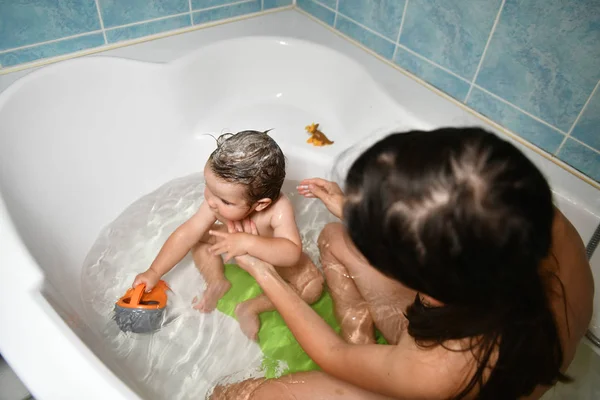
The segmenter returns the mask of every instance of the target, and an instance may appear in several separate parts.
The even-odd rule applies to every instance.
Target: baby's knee
[[[302,289],[300,295],[303,300],[309,304],[313,304],[315,302],[321,297],[323,290],[324,284],[324,280],[323,276],[319,272],[319,275],[315,277],[306,284]]]
[[[208,243],[201,240],[192,246],[191,251],[192,255],[196,256],[196,254],[204,256],[204,255],[208,254],[208,249],[210,248],[211,244]]]

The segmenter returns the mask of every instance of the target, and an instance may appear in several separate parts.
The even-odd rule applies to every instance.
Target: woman
[[[320,198],[334,215],[344,219],[345,225],[327,225],[319,240],[323,267],[342,328],[341,338],[276,274],[272,266],[246,255],[236,258],[240,266],[252,274],[279,311],[305,351],[324,371],[296,374],[276,380],[253,380],[215,390],[214,398],[290,399],[499,399],[536,398],[558,381],[569,381],[563,373],[574,357],[575,350],[591,319],[594,284],[584,247],[575,229],[553,205],[549,185],[535,166],[516,147],[481,129],[468,128],[394,134],[373,145],[353,163],[346,180],[346,197],[334,183],[318,179],[306,180],[298,190],[306,196]],[[386,337],[390,346],[374,344],[374,326]],[[252,232],[251,226],[229,228]]]

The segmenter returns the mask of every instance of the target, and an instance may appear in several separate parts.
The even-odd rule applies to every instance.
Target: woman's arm
[[[238,264],[252,275],[272,302],[306,353],[327,373],[337,378],[373,392],[389,396],[414,399],[448,397],[454,389],[455,381],[443,376],[445,372],[440,373],[440,364],[435,351],[428,356],[418,349],[403,351],[399,346],[373,345],[349,345],[313,310],[298,295],[277,273],[273,267],[253,257],[245,255],[236,258]],[[436,381],[432,386],[431,380]],[[426,361],[431,357],[431,362]]]

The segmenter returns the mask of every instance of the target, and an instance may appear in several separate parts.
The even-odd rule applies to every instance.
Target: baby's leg
[[[320,251],[322,265],[328,287],[334,303],[334,308],[336,317],[341,326],[341,335],[348,343],[357,344],[364,344],[375,343],[374,328],[374,322],[370,312],[369,305],[365,300],[359,291],[353,279],[344,265],[336,258],[335,254],[346,249],[335,249],[336,244],[331,239],[330,234],[330,230],[326,229],[320,235],[318,243]]]
[[[207,313],[212,312],[216,307],[218,300],[230,289],[231,284],[226,278],[224,274],[224,266],[221,256],[216,256],[209,253],[208,250],[212,244],[203,241],[196,244],[192,250],[192,255],[196,265],[206,282],[207,286],[205,291],[201,300],[194,304],[194,308]]]
[[[297,266],[291,268],[279,267],[275,268],[282,278],[290,284],[290,285],[306,303],[311,304],[315,302],[321,297],[325,280],[323,275],[311,260],[305,253],[302,253],[300,260]]]
[[[257,336],[260,326],[260,322],[259,317],[260,313],[274,310],[275,308],[273,304],[266,295],[261,294],[256,297],[243,302],[236,306],[235,313],[243,333],[250,339],[255,341],[259,338]]]
[[[324,279],[319,271],[307,255],[303,253],[298,265],[294,267],[281,267],[276,269],[279,273],[301,297],[306,303],[311,304],[318,300],[322,294]],[[245,335],[253,340],[257,340],[257,336],[260,325],[259,314],[264,312],[276,309],[266,295],[262,294],[254,298],[239,304],[236,308],[235,312],[241,328]]]

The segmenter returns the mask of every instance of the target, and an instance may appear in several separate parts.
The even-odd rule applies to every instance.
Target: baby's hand
[[[148,292],[157,284],[161,277],[154,271],[149,269],[143,273],[138,274],[135,278],[132,287],[134,288],[142,283],[146,285],[145,291]]]
[[[241,223],[237,226],[232,222],[228,222],[228,233],[213,230],[209,231],[210,235],[222,238],[217,243],[209,248],[209,252],[214,255],[220,255],[226,253],[224,260],[226,262],[235,257],[247,254],[253,234],[256,229],[254,222],[248,223],[254,228],[251,228],[252,233],[244,233]]]

